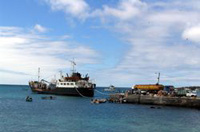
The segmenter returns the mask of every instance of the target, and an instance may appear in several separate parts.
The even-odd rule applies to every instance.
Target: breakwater
[[[114,94],[110,95],[110,100],[112,100],[114,102],[128,103],[141,104],[157,105],[170,106],[187,107],[192,108],[196,108],[200,109],[200,98],[194,97],[179,97],[161,96],[144,95],[140,94],[131,94],[123,95],[117,94]]]

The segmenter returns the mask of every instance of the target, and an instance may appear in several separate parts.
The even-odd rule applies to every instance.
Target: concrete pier
[[[179,97],[161,96],[144,95],[140,94],[129,94],[125,96],[121,96],[118,94],[112,94],[114,95],[110,95],[110,99],[113,100],[117,101],[115,102],[120,102],[121,98],[123,98],[123,102],[126,103],[144,104],[155,105],[173,106],[183,107],[196,108],[200,109],[200,98],[194,97]]]

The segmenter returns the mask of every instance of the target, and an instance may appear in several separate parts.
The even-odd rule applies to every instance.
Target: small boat
[[[100,103],[104,103],[108,100],[106,99],[92,99],[91,102],[92,103],[98,104]]]
[[[49,96],[43,96],[45,97],[41,97],[41,99],[48,99],[53,100],[57,97]]]
[[[27,96],[26,98],[26,102],[32,102],[32,97]]]
[[[110,85],[109,88],[105,88],[104,91],[115,91],[115,87],[112,85]]]

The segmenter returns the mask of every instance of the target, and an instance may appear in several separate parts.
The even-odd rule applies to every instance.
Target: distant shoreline
[[[28,83],[27,85],[23,84],[0,84],[0,86],[28,86]]]
[[[0,84],[0,86],[30,86],[27,84],[28,85],[22,84]],[[103,89],[109,86],[97,86],[98,88],[102,88]],[[126,88],[127,89],[132,87],[115,87],[118,88]]]

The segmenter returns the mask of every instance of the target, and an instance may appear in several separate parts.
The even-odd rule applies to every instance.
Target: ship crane
[[[88,74],[86,74],[85,77],[86,79],[88,76]]]
[[[49,84],[51,83],[43,79],[40,81],[48,83]]]

